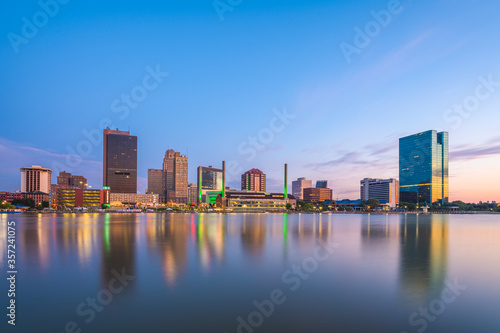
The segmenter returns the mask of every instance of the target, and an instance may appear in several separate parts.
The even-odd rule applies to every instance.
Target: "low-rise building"
[[[110,205],[113,206],[153,206],[159,204],[159,194],[150,194],[128,193],[110,193]]]
[[[303,189],[303,197],[304,195],[303,201],[306,202],[310,203],[321,202],[334,199],[333,198],[333,193],[332,189],[328,188],[307,188]]]
[[[74,188],[70,189],[64,188],[58,188],[57,191],[57,203],[56,205],[58,209],[71,208],[98,208],[103,205],[109,205],[109,188],[104,188],[103,190],[97,189],[88,189]]]
[[[255,191],[227,191],[225,199],[226,201],[226,208],[234,210],[252,210],[275,211],[282,211],[286,210],[287,203],[291,203],[292,207],[296,205],[296,199],[293,195],[289,194],[286,200],[283,193],[270,193]],[[217,198],[217,206],[222,206],[223,200],[222,196],[220,194]]]

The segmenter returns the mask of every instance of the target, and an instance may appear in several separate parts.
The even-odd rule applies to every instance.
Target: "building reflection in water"
[[[42,222],[43,214],[38,214],[28,217],[31,221],[28,223],[20,223],[16,224],[17,241],[19,245],[15,247],[23,250],[19,252],[22,257],[23,262],[27,262],[38,267],[42,270],[47,270],[50,266],[51,231],[52,226],[45,223],[46,221]]]
[[[1,230],[5,230],[5,232],[0,232],[0,268],[4,269],[4,262],[7,258],[7,229],[8,231],[7,224],[8,220],[7,219],[7,214],[0,214],[0,228]]]
[[[401,216],[401,220],[400,237],[401,241],[400,256],[400,286],[401,292],[405,300],[418,304],[422,304],[431,299],[439,297],[445,283],[447,267],[448,245],[448,215],[442,215],[434,214],[432,215],[409,215]]]
[[[189,235],[190,225],[186,223],[183,214],[181,219],[178,215],[171,215],[170,220],[148,218],[147,229],[147,243],[150,251],[155,252],[160,256],[161,260],[163,274],[165,282],[171,286],[175,285],[181,273],[185,271],[187,264],[188,249],[187,244]],[[151,216],[157,217],[156,214]]]
[[[208,272],[216,264],[220,264],[224,263],[225,253],[226,225],[227,221],[227,215],[199,214],[198,216],[198,222],[196,230],[196,238],[195,236],[201,266],[204,272]],[[195,219],[193,215],[193,224]]]
[[[293,224],[291,230],[291,234],[294,241],[299,247],[304,249],[309,248],[311,244],[320,240],[327,242],[332,238],[332,229],[331,214],[304,214],[300,213],[296,215],[298,222]]]
[[[266,214],[244,214],[241,229],[241,242],[243,250],[248,254],[254,259],[259,259],[263,253],[265,248],[266,234]]]
[[[101,262],[101,282],[103,287],[107,287],[109,282],[114,277],[113,270],[120,274],[124,271],[126,275],[135,276],[135,257],[136,235],[136,224],[138,217],[134,214],[122,214],[118,216],[113,216],[110,214],[104,214],[102,227]],[[132,280],[129,287],[125,290],[130,290],[136,280]]]

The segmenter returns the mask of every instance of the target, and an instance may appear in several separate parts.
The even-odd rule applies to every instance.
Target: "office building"
[[[73,175],[69,172],[61,171],[57,177],[57,185],[67,185],[74,186],[78,188],[85,189],[87,188],[87,180],[86,178],[82,176]]]
[[[47,168],[43,168],[40,166],[34,165],[30,167],[21,167],[21,192],[32,192],[39,191],[47,194],[48,195],[50,191],[52,170]]]
[[[266,192],[266,176],[263,172],[258,169],[254,168],[244,173],[241,177],[241,190],[255,191],[260,192]]]
[[[214,168],[211,166],[207,167],[199,166],[197,174],[198,174],[197,180],[198,184],[197,189],[198,187],[198,203],[215,203],[218,195],[222,193],[223,187],[223,169]]]
[[[137,136],[131,136],[129,131],[110,130],[109,128],[104,130],[103,135],[103,187],[111,187],[111,193],[137,193]]]
[[[381,203],[387,204],[390,207],[395,208],[399,202],[399,184],[398,180],[394,179],[378,179],[366,178],[360,181],[360,196],[361,200],[366,201],[370,199],[377,199]]]
[[[188,203],[190,204],[194,204],[196,205],[198,201],[198,187],[196,184],[192,183],[188,183]]]
[[[113,206],[154,206],[159,204],[159,194],[150,194],[128,193],[110,193],[110,205]]]
[[[326,180],[318,180],[316,183],[316,188],[328,188],[328,181]]]
[[[77,188],[69,189],[59,188],[57,191],[57,205],[56,205],[58,209],[73,208],[100,208],[104,204],[109,206],[110,193],[109,195],[110,190],[107,188],[101,189],[85,189]]]
[[[303,200],[303,189],[308,188],[312,188],[312,180],[308,180],[304,177],[300,178],[299,177],[296,181],[292,181],[292,190],[293,196],[299,200]]]
[[[439,132],[431,130],[402,138],[399,141],[399,163],[400,201],[412,203],[425,203],[429,204],[436,203],[444,204],[448,203],[449,197],[449,162],[448,141],[449,137],[447,132]]]
[[[160,202],[165,202],[165,172],[161,169],[148,169],[148,187],[146,190],[146,194],[158,194]]]
[[[319,202],[330,201],[333,199],[333,193],[332,189],[326,188],[306,188],[304,189],[303,190],[303,200],[304,202],[313,203]]]
[[[282,211],[286,210],[287,203],[290,203],[293,208],[296,204],[296,199],[293,195],[289,195],[286,201],[283,193],[269,193],[257,191],[250,191],[244,190],[242,191],[227,191],[225,201],[226,208],[235,211],[241,210],[252,211],[262,210],[263,211]],[[217,196],[217,206],[220,207],[223,205],[222,195]]]
[[[4,192],[0,192],[0,202],[5,201],[11,203],[13,200],[18,199],[32,199],[34,202],[36,207],[37,206],[39,205],[43,202],[50,202],[50,195],[47,193],[39,191],[27,192],[6,192],[2,191]]]
[[[167,203],[186,204],[188,203],[188,157],[177,152],[171,149],[166,151],[163,164],[163,170],[165,174],[165,185],[166,201]]]

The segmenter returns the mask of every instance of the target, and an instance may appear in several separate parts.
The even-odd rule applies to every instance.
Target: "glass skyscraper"
[[[448,203],[449,197],[449,162],[448,133],[432,130],[401,138],[399,141],[399,166],[400,188],[400,202],[419,203],[424,203],[431,204],[436,202],[442,204]]]

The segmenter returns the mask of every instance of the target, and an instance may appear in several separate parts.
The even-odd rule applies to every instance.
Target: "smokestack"
[[[287,200],[288,198],[287,182],[288,166],[286,163],[284,166],[284,199]]]
[[[225,180],[226,172],[226,163],[224,160],[222,163],[223,176],[222,174],[222,198],[225,198],[226,188],[225,189],[226,179]]]

